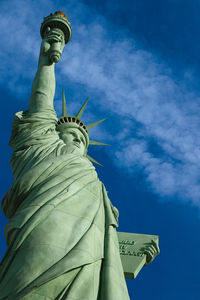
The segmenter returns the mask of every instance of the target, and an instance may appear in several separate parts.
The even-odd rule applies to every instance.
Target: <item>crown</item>
[[[93,145],[98,145],[107,146],[108,144],[103,143],[96,141],[90,140],[89,137],[89,130],[105,120],[105,118],[91,124],[87,125],[80,119],[84,111],[86,106],[89,99],[88,97],[78,112],[75,116],[68,115],[67,110],[66,100],[64,91],[63,89],[62,104],[62,116],[58,118],[57,128],[59,129],[63,127],[63,129],[66,128],[78,128],[83,134],[86,140],[86,146]],[[102,165],[88,155],[86,155],[89,160],[101,166],[103,166]]]

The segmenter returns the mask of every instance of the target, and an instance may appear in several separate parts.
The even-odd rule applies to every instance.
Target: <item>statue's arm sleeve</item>
[[[42,57],[40,57],[38,69],[37,71],[33,82],[31,94],[29,106],[29,112],[32,113],[44,111],[44,110],[49,109],[53,110],[54,109],[53,102],[55,91],[55,69],[54,71],[55,66],[54,64],[50,65],[45,64],[42,60]]]
[[[13,123],[12,128],[12,132],[9,144],[14,150],[14,151],[18,151],[29,147],[38,145],[38,146],[50,144],[55,143],[56,140],[58,140],[58,134],[56,128],[57,121],[57,117],[54,109],[47,109],[40,112],[32,113],[29,111],[21,111],[15,114]]]
[[[41,44],[38,66],[37,71],[35,75],[32,87],[30,99],[29,110],[31,112],[39,112],[45,109],[53,109],[53,103],[55,92],[56,81],[55,80],[55,63],[52,63],[49,50],[53,43],[57,43],[57,42],[61,43],[61,48],[63,49],[65,42],[64,35],[61,30],[52,29],[49,33],[45,34],[45,36]]]

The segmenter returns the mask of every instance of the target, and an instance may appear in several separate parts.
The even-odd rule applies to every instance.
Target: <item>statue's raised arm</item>
[[[102,300],[130,300],[127,289],[119,249],[119,242],[116,229],[118,225],[118,211],[112,204],[108,197],[105,187],[99,179],[94,166],[90,161],[97,162],[87,154],[88,145],[107,145],[90,139],[90,129],[102,122],[104,119],[87,125],[81,120],[88,98],[76,115],[68,115],[65,99],[63,92],[63,109],[62,116],[58,118],[53,107],[53,101],[55,90],[55,76],[54,72],[55,62],[59,62],[64,46],[71,38],[71,31],[69,23],[65,15],[60,11],[44,19],[41,28],[42,41],[37,72],[34,79],[31,95],[29,110],[20,111],[15,114],[12,127],[12,132],[9,144],[13,150],[11,161],[13,173],[13,184],[2,200],[2,209],[5,215],[9,220],[5,228],[6,239],[8,248],[3,259],[0,263],[0,300],[31,300],[52,299],[69,300],[73,299]],[[123,256],[131,260],[125,261],[126,273],[135,275],[144,264],[151,262],[159,250],[153,236],[144,243],[135,240],[135,235],[129,239],[129,233],[121,233],[120,248]]]
[[[71,31],[70,24],[67,18],[62,12],[57,12],[53,15],[51,15],[44,19],[41,28],[41,35],[43,39],[41,45],[38,66],[38,68],[33,82],[30,100],[29,112],[39,112],[49,108],[49,109],[53,109],[53,102],[55,91],[55,63],[59,61],[61,57],[63,49],[65,45],[69,40],[71,36]]]

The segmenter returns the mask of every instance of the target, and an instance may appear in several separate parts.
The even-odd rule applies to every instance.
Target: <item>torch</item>
[[[54,13],[56,14],[50,14],[49,16],[45,17],[43,23],[41,24],[40,33],[42,38],[44,39],[45,35],[45,33],[51,30],[56,28],[61,30],[64,34],[65,44],[67,44],[71,38],[71,28],[70,23],[67,17],[63,12],[59,11],[58,11]],[[50,54],[50,58],[51,62],[55,62],[56,63],[61,59],[62,51],[61,46],[61,42],[56,42],[52,44],[51,43]]]

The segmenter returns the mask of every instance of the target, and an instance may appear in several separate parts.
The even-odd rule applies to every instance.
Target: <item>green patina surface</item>
[[[129,299],[119,252],[119,244],[116,229],[118,225],[118,212],[109,200],[103,183],[99,180],[94,167],[87,156],[87,149],[89,138],[79,125],[73,126],[59,126],[53,103],[55,88],[55,81],[54,62],[60,60],[63,48],[67,42],[66,37],[71,38],[71,32],[65,32],[66,28],[60,27],[57,14],[53,29],[45,24],[45,29],[41,33],[43,39],[41,47],[37,72],[34,79],[28,110],[19,112],[15,115],[10,145],[14,149],[11,160],[14,180],[12,186],[2,200],[2,208],[6,216],[10,219],[5,229],[8,248],[0,266],[0,299],[23,300],[57,299],[106,300],[124,300]],[[92,140],[90,144],[96,144]],[[68,111],[64,110],[65,116]]]
[[[87,148],[86,140],[83,133],[77,128],[59,129],[57,125],[57,118],[53,105],[55,89],[55,76],[54,69],[55,65],[52,61],[52,45],[57,43],[56,47],[61,53],[65,43],[64,35],[59,28],[48,30],[42,42],[37,73],[36,73],[32,88],[29,109],[16,114],[14,119],[13,128],[10,144],[14,151],[11,158],[14,180],[11,188],[3,198],[2,207],[5,214],[10,220],[5,229],[8,247],[0,269],[0,299],[79,299],[84,300],[105,299],[129,299],[121,264],[116,230],[117,224],[117,210],[112,206],[102,183],[98,178],[95,168],[86,156]]]

